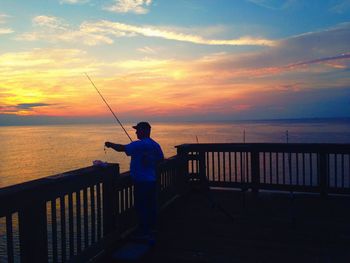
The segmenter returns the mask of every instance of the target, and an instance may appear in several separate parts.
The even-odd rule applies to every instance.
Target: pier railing
[[[136,226],[136,221],[134,209],[133,184],[128,173],[120,174],[118,164],[110,164],[105,167],[99,167],[93,166],[0,189],[0,262],[85,262],[102,252],[110,245]],[[178,166],[178,158],[171,158],[160,165],[158,173],[159,181],[160,206],[164,206],[178,194],[179,179]]]
[[[0,262],[84,262],[97,256],[117,240],[129,233],[136,225],[132,182],[128,173],[119,174],[119,165],[110,164],[105,167],[93,166],[0,189]],[[159,165],[158,170],[159,207],[164,207],[177,197],[189,189],[189,182],[204,182],[208,185],[216,187],[250,189],[256,192],[263,189],[270,190],[295,191],[319,193],[324,196],[328,194],[350,194],[350,144],[260,144],[248,143],[246,144],[188,144],[177,146],[178,154]]]
[[[293,144],[271,143],[227,143],[225,144],[186,144],[177,146],[178,154],[187,160],[186,167],[189,179],[193,181],[204,180],[211,186],[222,187],[229,187],[245,189],[250,189],[257,191],[260,189],[290,191],[310,192],[321,193],[323,196],[329,193],[350,194],[350,144]]]

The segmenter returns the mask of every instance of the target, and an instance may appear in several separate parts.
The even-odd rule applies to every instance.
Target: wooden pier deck
[[[329,196],[325,199],[321,199],[318,195],[262,192],[257,196],[250,192],[213,190],[209,192],[192,192],[176,201],[161,214],[156,245],[141,260],[124,262],[185,262],[221,263],[236,262],[268,263],[273,262],[350,262],[350,197]],[[104,262],[121,262],[110,260],[104,259]]]

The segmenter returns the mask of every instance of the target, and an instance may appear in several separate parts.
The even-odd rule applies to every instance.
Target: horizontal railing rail
[[[93,166],[24,183],[0,189],[0,262],[85,262],[102,252],[106,247],[135,227],[137,223],[134,209],[133,184],[129,173],[119,174],[119,164],[109,164],[104,167]],[[178,160],[174,157],[159,165],[158,176],[159,180],[160,200],[163,205],[176,196],[178,191],[176,183],[179,176],[177,166]]]
[[[290,191],[317,192],[324,195],[329,193],[350,194],[350,144],[334,144],[280,143],[224,143],[220,144],[186,144],[177,146],[178,154],[187,157],[187,166],[186,171],[190,180],[197,180],[204,179],[208,181],[210,186],[229,187],[236,187],[244,189],[250,188],[256,191],[260,189]]]

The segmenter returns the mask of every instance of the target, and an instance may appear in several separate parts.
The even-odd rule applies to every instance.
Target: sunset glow
[[[39,5],[33,0],[23,1],[16,0],[0,2],[0,116],[24,116],[102,117],[111,115],[85,75],[89,75],[115,111],[124,119],[189,120],[213,120],[324,117],[350,117],[350,6],[348,0],[328,0],[316,2],[293,0],[276,1],[268,0],[213,1],[117,0],[98,1],[92,0],[59,0]]]

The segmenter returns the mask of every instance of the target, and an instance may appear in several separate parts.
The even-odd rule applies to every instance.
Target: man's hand
[[[109,148],[112,147],[113,143],[107,141],[106,143],[105,141],[105,147]]]
[[[108,142],[105,142],[105,146],[108,148],[111,148],[115,150],[116,151],[121,152],[125,151],[125,146],[120,144],[116,144],[111,142],[106,141]]]

